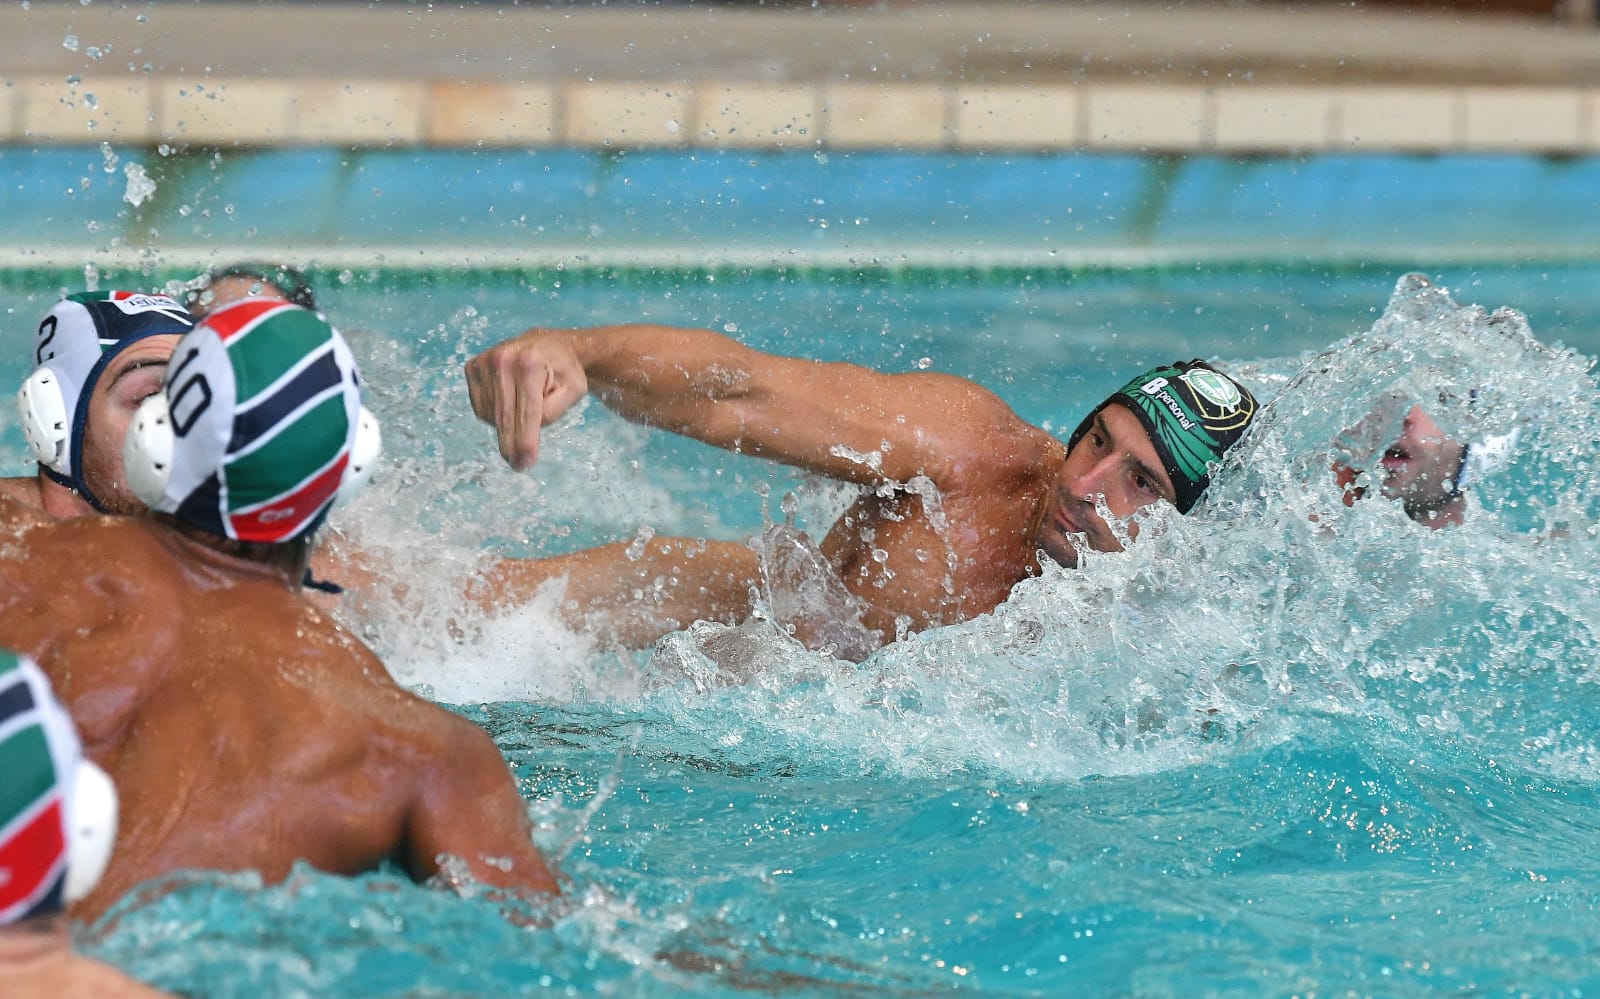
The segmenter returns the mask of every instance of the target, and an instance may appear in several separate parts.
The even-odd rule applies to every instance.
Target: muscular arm
[[[602,621],[608,635],[627,648],[644,648],[661,636],[700,619],[734,624],[750,614],[752,588],[760,584],[760,565],[754,549],[736,542],[657,537],[642,545],[621,542],[542,559],[501,559],[468,587],[468,598],[486,610],[527,603],[544,583],[561,577],[567,580],[559,611],[569,628],[589,630]]]
[[[448,855],[459,859],[473,879],[485,885],[526,891],[556,893],[560,888],[533,842],[526,806],[500,753],[486,733],[467,720],[451,715],[444,720],[443,736],[418,776],[420,787],[409,816],[405,835],[407,863],[414,878],[421,882],[439,873],[441,856]]]
[[[960,475],[981,475],[998,433],[1031,431],[993,394],[966,379],[938,373],[885,374],[852,364],[819,362],[765,354],[712,331],[631,324],[578,330],[531,330],[468,361],[467,376],[476,414],[499,429],[501,452],[514,467],[528,467],[537,457],[539,431],[589,390],[626,419],[679,433],[725,449],[763,456],[837,479],[869,485],[926,475],[943,488]]]

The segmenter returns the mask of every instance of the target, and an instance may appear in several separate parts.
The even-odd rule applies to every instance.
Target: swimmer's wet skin
[[[863,606],[862,622],[883,639],[993,611],[1016,583],[1039,572],[1038,552],[1075,566],[1079,543],[1100,551],[1118,551],[1122,543],[1096,510],[1099,500],[1124,523],[1139,509],[1164,499],[1187,512],[1207,486],[1212,467],[1248,428],[1257,408],[1252,394],[1232,379],[1200,362],[1182,362],[1144,372],[1090,414],[1067,445],[1017,417],[996,395],[967,379],[931,372],[887,374],[852,364],[817,362],[762,353],[712,331],[641,325],[568,330],[532,329],[469,360],[466,372],[474,412],[497,429],[501,454],[514,468],[526,468],[538,458],[540,431],[590,390],[626,418],[731,450],[767,458],[865,488],[820,545],[829,564]],[[936,516],[911,482],[932,483],[940,499]],[[733,592],[760,584],[755,565],[749,577],[735,581]],[[729,589],[724,580],[707,580],[701,588],[721,593]]]
[[[317,529],[333,503],[361,483],[377,455],[377,427],[363,409],[354,361],[342,337],[316,315],[283,301],[254,300],[215,313],[178,343],[161,390],[141,404],[123,453],[133,489],[160,513],[141,517],[84,517],[32,527],[8,539],[8,557],[0,566],[0,642],[36,655],[82,732],[89,756],[104,765],[122,792],[125,830],[104,880],[73,914],[92,919],[140,883],[176,870],[254,871],[271,884],[302,862],[332,873],[355,874],[395,858],[420,882],[458,870],[487,886],[537,894],[558,889],[533,842],[525,807],[503,758],[483,729],[396,686],[371,651],[305,600],[298,587]]]

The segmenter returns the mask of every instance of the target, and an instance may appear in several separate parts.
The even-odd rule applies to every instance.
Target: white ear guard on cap
[[[157,392],[146,398],[137,409],[126,435],[123,448],[125,472],[130,489],[139,500],[152,509],[165,513],[162,504],[173,467],[174,435],[172,430],[168,401],[164,392]]]
[[[1520,435],[1519,429],[1514,427],[1508,434],[1486,436],[1483,440],[1470,443],[1465,449],[1461,467],[1458,473],[1455,488],[1460,491],[1481,483],[1486,478],[1510,463],[1513,458]]]
[[[174,439],[168,401],[165,392],[158,392],[145,399],[136,412],[124,441],[124,466],[130,490],[147,506],[160,512],[176,512],[170,503],[163,506],[173,467]],[[335,498],[336,503],[346,500],[360,490],[368,480],[382,452],[381,430],[377,419],[365,406],[361,406],[356,433],[350,447],[347,465]]]
[[[85,759],[80,762],[68,793],[67,828],[68,865],[64,888],[64,899],[70,904],[87,896],[103,876],[113,852],[118,822],[118,802],[115,786],[107,774],[91,761]]]
[[[375,416],[363,404],[359,412],[357,432],[350,448],[347,468],[334,502],[339,503],[346,501],[366,485],[382,453],[382,442],[380,426]]]
[[[18,394],[18,400],[22,429],[31,453],[37,462],[61,475],[71,475],[68,447],[71,423],[56,372],[48,368],[39,368],[25,380]]]

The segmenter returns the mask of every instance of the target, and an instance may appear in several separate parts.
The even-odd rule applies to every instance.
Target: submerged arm
[[[539,431],[590,390],[626,419],[679,433],[724,449],[762,456],[837,479],[870,485],[927,475],[942,486],[950,473],[992,447],[994,429],[1023,424],[993,394],[968,380],[937,373],[886,374],[852,364],[811,361],[762,353],[712,331],[632,324],[576,330],[532,329],[469,360],[466,373],[476,415],[498,427],[501,453],[514,467],[527,468],[537,457]]]
[[[751,612],[751,590],[760,584],[760,566],[755,550],[736,542],[657,537],[645,543],[621,542],[542,559],[501,559],[472,582],[467,597],[485,610],[527,604],[545,583],[558,579],[567,580],[559,611],[566,624],[575,629],[602,630],[627,648],[644,648],[663,635],[700,620],[731,624],[742,620]]]

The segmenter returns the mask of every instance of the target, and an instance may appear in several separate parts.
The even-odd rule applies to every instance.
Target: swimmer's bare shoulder
[[[171,608],[182,594],[154,524],[141,519],[90,516],[63,521],[33,520],[0,542],[0,644],[26,651],[40,661],[75,718],[86,746],[97,747],[116,740],[157,672],[164,670],[179,637],[167,613],[148,613],[149,608]]]
[[[526,806],[503,756],[487,732],[471,721],[400,687],[366,645],[303,595],[268,583],[249,582],[199,596],[217,605],[197,618],[226,621],[222,600],[251,608],[249,660],[257,666],[246,679],[232,669],[231,694],[219,692],[215,702],[243,715],[267,705],[290,725],[255,728],[279,769],[309,793],[355,783],[365,789],[361,808],[372,821],[358,825],[399,847],[399,858],[418,881],[463,873],[485,886],[540,893],[559,890],[534,843]],[[311,833],[332,853],[323,859],[331,869],[357,871],[374,861],[365,835],[354,836],[342,847]],[[238,665],[235,636],[213,632],[205,654]],[[456,858],[456,866],[440,865],[445,856]]]
[[[486,731],[470,721],[431,704],[424,705],[430,716],[429,737],[414,747],[421,750],[413,768],[413,797],[407,817],[405,860],[414,878],[453,880],[458,870],[481,884],[524,892],[555,893],[560,889],[534,843],[526,806],[503,756]],[[460,866],[453,870],[444,860],[447,856]]]
[[[925,473],[948,496],[970,493],[996,498],[1020,489],[1027,490],[1053,478],[1067,451],[1063,444],[1048,432],[1022,419],[994,392],[972,381],[948,374],[916,374],[890,376],[890,385],[906,399],[904,422],[914,426],[925,464]]]
[[[41,502],[36,481],[26,478],[2,478],[0,482],[0,536],[37,524],[51,521]]]

